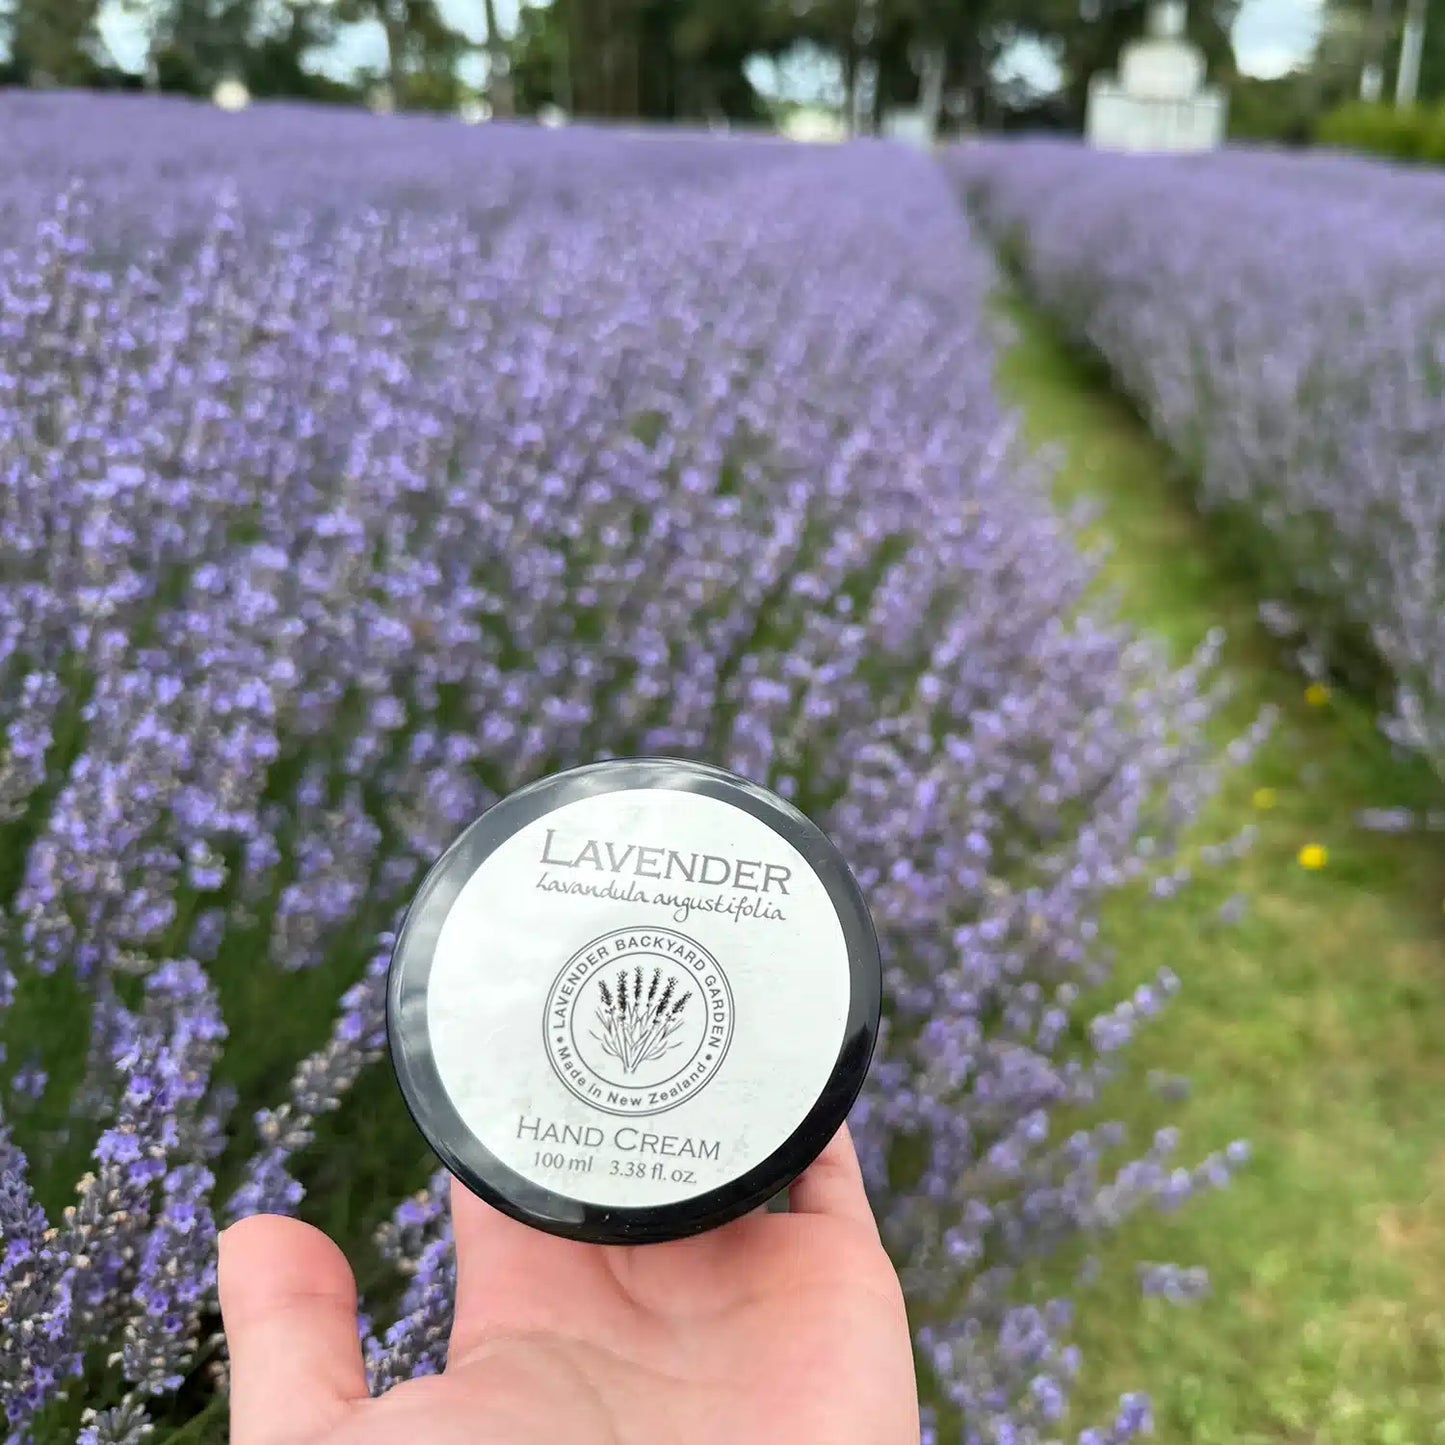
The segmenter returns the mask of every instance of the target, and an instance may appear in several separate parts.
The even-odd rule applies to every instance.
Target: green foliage
[[[253,96],[269,98],[284,96],[316,101],[358,101],[359,91],[313,73],[305,65],[306,56],[331,42],[335,35],[337,16],[333,8],[312,3],[292,3],[277,11],[263,0],[166,0],[132,12],[148,21],[155,82],[161,91],[201,96],[210,94],[219,80],[231,76],[242,79]]]
[[[554,0],[550,6],[524,15],[514,65],[520,109],[526,109],[521,93],[541,94],[582,116],[694,120],[720,118],[745,121],[762,120],[765,110],[743,71],[749,56],[784,49],[793,31],[782,22],[787,8],[778,0]]]
[[[1322,144],[1373,153],[1399,160],[1445,164],[1445,103],[1430,107],[1420,106],[1398,109],[1390,105],[1355,102],[1337,108],[1322,117],[1315,129],[1315,139]]]
[[[469,94],[450,67],[434,65],[427,67],[408,76],[405,95],[407,108],[416,111],[430,111],[440,113],[454,113]]]
[[[1165,903],[1121,894],[1102,922],[1130,983],[1166,958],[1188,983],[1140,1045],[1147,1064],[1171,1074],[1184,1057],[1192,1090],[1179,1123],[1200,1145],[1247,1136],[1256,1158],[1232,1188],[1097,1249],[1099,1284],[1079,1296],[1080,1347],[1089,1365],[1077,1402],[1080,1419],[1097,1417],[1137,1379],[1154,1385],[1155,1445],[1445,1445],[1445,1161],[1437,1120],[1445,1086],[1445,970],[1441,834],[1379,835],[1353,826],[1355,810],[1382,802],[1414,805],[1430,785],[1419,764],[1399,759],[1375,728],[1373,707],[1340,691],[1313,707],[1257,619],[1261,590],[1224,533],[1196,513],[1174,464],[1092,362],[1065,348],[1033,312],[1011,306],[1016,342],[1001,363],[1001,388],[1021,409],[1029,441],[1059,449],[1058,498],[1091,507],[1089,539],[1108,549],[1102,579],[1131,621],[1163,638],[1178,662],[1215,626],[1227,632],[1220,673],[1231,700],[1212,724],[1223,744],[1267,705],[1281,716],[1269,744],[1244,767],[1232,769],[1197,827],[1199,838],[1219,838],[1248,823],[1258,831],[1254,848],[1242,860],[1198,871],[1192,885]],[[1143,1234],[1144,1258],[1209,1261],[1215,1297],[1188,1308],[1141,1298],[1127,1275]],[[1041,1299],[1072,1283],[1068,1260],[1040,1274]],[[1328,846],[1328,866],[1310,873],[1295,858],[1310,841]],[[1116,1117],[1145,1117],[1151,1095],[1136,1089]],[[1231,897],[1246,902],[1241,922],[1224,926],[1218,910]]]
[[[307,57],[333,40],[337,21],[332,9],[294,1],[286,6],[284,27],[264,32],[245,48],[237,67],[251,94],[260,98],[292,97],[313,101],[356,103],[361,99],[360,89],[312,72],[305,64]]]
[[[1147,0],[830,0],[523,0],[512,37],[491,33],[497,0],[473,0],[477,17],[487,16],[492,99],[496,113],[532,113],[550,103],[583,117],[761,122],[769,110],[746,77],[748,58],[812,45],[838,62],[851,112],[865,72],[877,74],[862,126],[875,129],[888,109],[948,98],[949,114],[974,126],[1080,123],[1089,76],[1115,64],[1121,44],[1143,33]],[[116,0],[150,35],[150,59],[163,88],[206,95],[223,75],[240,75],[256,95],[354,100],[363,85],[336,87],[311,75],[303,61],[330,43],[339,24],[373,21],[386,37],[386,81],[401,108],[450,108],[460,96],[451,77],[468,42],[452,28],[437,0]],[[1045,102],[1027,88],[994,79],[995,62],[1021,37],[1041,42],[1059,57],[1067,82],[1065,95]],[[1240,0],[1196,0],[1188,22],[1217,76],[1233,71],[1228,32]],[[72,38],[49,47],[65,58],[71,83],[92,83],[78,69],[77,17],[94,14],[102,0],[9,0]],[[922,84],[924,73],[942,77],[941,93]]]
[[[205,72],[192,55],[178,46],[167,45],[154,52],[154,70],[157,87],[165,93],[198,96],[206,95],[210,89]]]
[[[1326,0],[1320,50],[1348,58],[1354,84],[1353,94],[1358,92],[1360,66],[1369,54],[1377,54],[1382,65],[1386,98],[1393,96],[1403,37],[1406,0],[1396,0],[1377,11],[1376,0]],[[1445,4],[1440,0],[1425,0],[1426,18],[1417,99],[1424,104],[1445,101]]]
[[[242,77],[252,96],[259,98],[294,98],[317,102],[356,104],[362,100],[361,89],[308,70],[303,63],[305,48],[297,49],[281,37],[273,37],[261,42],[246,53],[242,67]]]
[[[1230,88],[1228,125],[1230,137],[1237,139],[1294,144],[1307,144],[1314,132],[1320,109],[1317,93],[1306,76],[1292,74],[1276,79],[1239,78]]]
[[[133,1],[130,13],[146,20],[149,27],[152,59],[160,89],[189,94],[209,94],[220,78],[241,72],[246,51],[255,37],[258,0],[161,0],[142,9]]]
[[[15,75],[31,84],[90,85],[100,72],[96,24],[99,0],[15,0],[9,9],[8,26]]]
[[[340,0],[333,13],[336,19],[346,23],[373,21],[381,26],[387,47],[387,80],[396,104],[402,108],[451,110],[461,98],[461,90],[455,75],[455,62],[468,47],[466,39],[449,25],[436,0]]]
[[[1417,98],[1423,103],[1445,103],[1445,4],[1440,0],[1431,0],[1423,41]],[[1392,45],[1387,55],[1387,73],[1394,76],[1397,67],[1400,48],[1398,38]]]
[[[524,6],[520,14],[518,27],[511,46],[511,73],[516,109],[523,114],[534,114],[545,106],[553,105],[566,108],[568,103],[568,59],[565,27],[557,4],[544,7]]]

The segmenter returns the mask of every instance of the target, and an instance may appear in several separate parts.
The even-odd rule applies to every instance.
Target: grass
[[[1068,1291],[1077,1301],[1083,1365],[1076,1405],[1079,1425],[1110,1418],[1119,1393],[1141,1387],[1152,1394],[1161,1445],[1435,1445],[1445,1438],[1445,836],[1367,834],[1351,821],[1363,806],[1413,804],[1438,797],[1438,784],[1421,764],[1399,757],[1375,730],[1371,707],[1339,690],[1312,704],[1255,619],[1259,596],[1214,526],[1192,509],[1187,483],[1095,364],[1078,356],[1014,297],[1003,308],[1014,335],[998,368],[1003,396],[1021,411],[1029,443],[1059,449],[1058,498],[1096,508],[1087,535],[1109,547],[1102,579],[1130,620],[1163,639],[1177,662],[1216,624],[1227,630],[1221,670],[1234,693],[1214,725],[1221,743],[1239,734],[1265,704],[1278,708],[1281,722],[1259,755],[1229,776],[1195,831],[1197,841],[1222,838],[1254,822],[1258,841],[1244,859],[1209,871],[1167,904],[1119,898],[1104,923],[1130,982],[1167,963],[1184,979],[1184,992],[1134,1050],[1134,1066],[1188,1073],[1193,1093],[1175,1116],[1193,1153],[1247,1137],[1255,1158],[1230,1189],[1193,1202],[1176,1215],[1136,1221],[1098,1249],[1100,1284]],[[1188,1306],[1141,1298],[1131,1271],[1137,1259],[1207,1264],[1215,1286],[1210,1299]],[[1116,1100],[1118,1116],[1148,1127],[1162,1119],[1161,1106],[1138,1088]],[[1248,900],[1241,922],[1223,925],[1217,910],[1233,894]],[[1328,862],[1315,872],[1299,865],[1299,849],[1323,844]]]

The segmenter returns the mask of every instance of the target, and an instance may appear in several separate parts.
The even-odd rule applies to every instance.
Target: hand
[[[324,1234],[295,1220],[260,1215],[232,1227],[221,1237],[220,1296],[232,1363],[231,1445],[918,1445],[919,1419],[910,1337],[899,1282],[884,1252],[845,1127],[791,1190],[791,1214],[754,1213],[708,1234],[662,1245],[603,1247],[564,1241],[514,1222],[454,1184],[452,1202],[459,1279],[446,1373],[408,1382],[375,1399],[369,1397],[358,1340],[356,1285],[342,1253]]]

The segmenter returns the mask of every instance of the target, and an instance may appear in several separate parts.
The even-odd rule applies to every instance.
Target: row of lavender
[[[1263,529],[1254,553],[1277,597],[1267,619],[1296,636],[1306,665],[1350,667],[1360,653],[1384,665],[1393,695],[1389,731],[1445,771],[1445,266],[1445,176],[1340,155],[1307,158],[1246,151],[1201,158],[1111,156],[1052,141],[958,148],[949,163],[989,229],[1017,255],[1032,294],[1075,335],[1097,351],[1196,480],[1202,504]]]
[[[1172,979],[1106,1007],[1109,960],[1095,933],[1100,900],[1164,860],[1212,775],[1198,739],[1205,663],[1172,675],[1150,648],[1081,607],[1089,576],[992,397],[983,309],[990,276],[931,162],[867,146],[809,154],[769,144],[515,131],[277,109],[235,117],[144,101],[22,96],[0,122],[26,140],[0,170],[0,910],[7,1066],[0,1217],[0,1393],[13,1440],[73,1438],[83,1401],[88,1445],[134,1439],[196,1407],[216,1375],[213,1254],[217,1223],[258,1210],[304,1210],[318,1128],[381,1055],[380,983],[394,914],[428,862],[490,799],[556,765],[638,750],[708,758],[796,796],[832,830],[861,877],[887,947],[890,1024],[854,1126],[884,1226],[918,1313],[920,1353],[944,1438],[1029,1441],[1056,1434],[1075,1360],[1064,1306],[1019,1306],[1011,1286],[1021,1263],[1228,1175],[1227,1158],[1181,1169],[1166,1129],[1130,1164],[1117,1126],[1051,1133],[1051,1119],[1097,1099],[1133,1029],[1161,1005]],[[407,1284],[380,1297],[367,1357],[377,1386],[443,1360],[452,1271],[440,1190],[406,1198],[378,1239]],[[342,1002],[311,1020],[300,1066],[276,1045],[323,975],[348,979]],[[1146,1413],[1133,1398],[1095,1441],[1125,1439]],[[346,1189],[348,1150],[324,1175]]]

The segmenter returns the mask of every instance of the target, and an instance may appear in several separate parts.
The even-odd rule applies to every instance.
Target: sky
[[[1232,35],[1239,66],[1247,73],[1264,78],[1273,78],[1283,74],[1311,54],[1319,28],[1322,6],[1319,0],[1244,0]]]
[[[1319,22],[1322,0],[1244,0],[1232,35],[1240,68],[1248,74],[1272,79],[1310,56]],[[321,67],[341,77],[364,66],[381,71],[386,53],[380,28],[375,22],[348,27]],[[139,68],[144,56],[144,35],[136,18],[123,12],[118,0],[107,0],[101,11],[101,33],[118,62],[128,68]],[[769,88],[785,87],[820,98],[833,88],[826,73],[819,73],[816,62],[805,58],[785,67],[755,66],[749,71],[755,83]],[[1005,70],[1048,90],[1058,75],[1050,56],[1037,46],[1019,46],[1005,59]],[[440,9],[451,24],[475,42],[485,38],[481,0],[439,0]],[[518,0],[496,0],[500,26],[506,31],[516,24]],[[469,81],[481,78],[476,73],[465,75]]]

